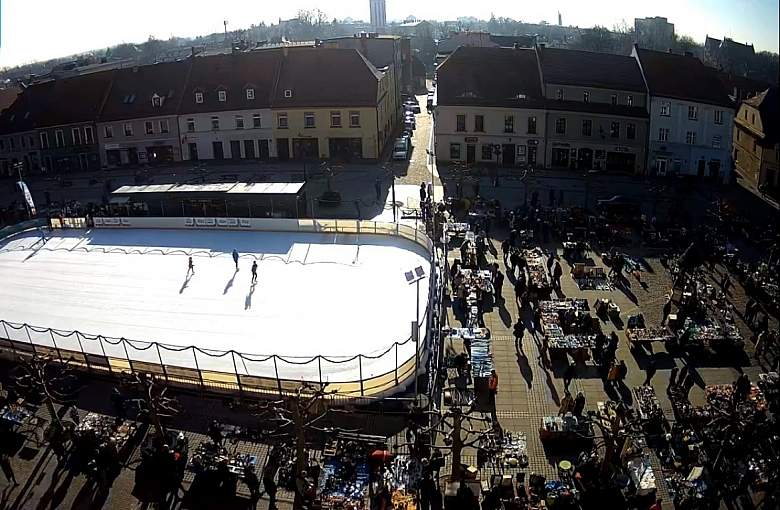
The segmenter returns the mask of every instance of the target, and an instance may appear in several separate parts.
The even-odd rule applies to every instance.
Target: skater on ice
[[[252,278],[251,282],[254,284],[257,280],[257,269],[258,265],[256,259],[253,263],[251,270],[252,274]]]
[[[238,264],[239,254],[235,248],[232,253],[232,255],[236,268],[237,272],[238,270]]]
[[[191,256],[189,256],[188,261],[188,267],[187,274],[188,276],[191,272],[194,276],[194,265],[193,260]]]

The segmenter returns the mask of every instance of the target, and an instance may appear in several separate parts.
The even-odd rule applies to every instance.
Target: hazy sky
[[[222,21],[227,20],[229,29],[294,17],[300,8],[320,8],[330,18],[369,19],[369,0],[288,0],[281,2],[270,0],[1,0],[0,67],[72,54],[125,42],[142,42],[152,35],[165,40],[172,35],[187,36],[223,31]],[[610,27],[624,19],[631,25],[634,17],[665,16],[674,24],[677,33],[688,34],[702,44],[706,34],[719,38],[726,36],[741,42],[752,42],[758,50],[778,51],[778,0],[656,0],[650,1],[612,0],[548,0],[544,1],[500,0],[477,2],[470,0],[387,0],[387,20],[402,19],[412,14],[421,19],[453,20],[461,15],[487,19],[492,14],[533,22],[546,21],[556,24],[558,10],[563,15],[563,23],[584,27],[598,24]]]

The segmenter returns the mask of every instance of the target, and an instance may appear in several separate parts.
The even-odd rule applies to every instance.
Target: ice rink
[[[171,345],[258,355],[276,355],[291,359],[323,355],[334,361],[360,354],[375,355],[408,338],[415,315],[415,285],[408,285],[403,272],[421,265],[430,273],[427,251],[411,241],[388,235],[367,235],[199,230],[94,229],[87,231],[54,231],[43,244],[38,234],[30,231],[0,243],[0,320],[40,327]],[[358,380],[358,365],[354,363],[286,364],[279,369],[281,378],[316,380],[321,369],[325,380]],[[363,379],[394,370],[396,361],[393,352],[377,360],[362,359]],[[198,362],[207,369],[233,372],[232,356],[214,357],[198,355]],[[250,363],[239,360],[238,373],[273,377],[274,368],[268,363]],[[163,353],[165,364],[191,366],[191,351]],[[429,278],[420,283],[420,318],[425,315]],[[399,364],[415,354],[410,342],[399,351]],[[252,261],[258,261],[258,281],[251,285]],[[237,271],[230,252],[235,248],[241,254]],[[138,351],[137,357],[153,360],[150,350]],[[194,274],[188,275],[188,255],[194,260]],[[84,346],[90,352],[96,347]]]

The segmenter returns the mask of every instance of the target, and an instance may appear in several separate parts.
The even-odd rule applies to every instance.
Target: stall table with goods
[[[780,401],[780,374],[777,372],[761,373],[757,382],[757,386],[761,389],[767,402],[768,406],[773,413],[777,414]]]
[[[665,421],[665,417],[659,401],[656,395],[654,387],[650,385],[643,385],[632,388],[636,401],[635,408],[646,429],[650,432],[660,432]]]
[[[729,347],[741,348],[745,345],[742,336],[734,320],[734,312],[733,307],[724,293],[707,282],[701,274],[687,277],[680,300],[680,307],[685,315],[685,320],[678,334],[678,340],[683,348],[688,347],[718,348]]]
[[[666,342],[673,341],[675,337],[666,327],[651,327],[649,328],[630,328],[626,330],[626,336],[630,343],[637,344],[659,342]]]
[[[415,458],[407,455],[399,455],[394,458],[388,470],[383,473],[384,482],[391,492],[392,504],[393,510],[417,510],[416,504],[421,481],[423,477],[423,467],[421,461]]]
[[[369,485],[371,481],[371,470],[369,461],[372,455],[387,450],[384,438],[354,434],[339,434],[334,439],[330,440],[324,451],[321,462],[322,467],[317,485],[317,499],[323,508],[359,510],[368,508]]]
[[[225,465],[230,476],[243,479],[246,467],[254,471],[257,463],[257,457],[253,455],[229,452],[226,448],[209,441],[200,444],[195,448],[189,460],[187,468],[196,475],[204,473],[212,473],[216,472],[220,469],[220,465]]]
[[[583,441],[590,441],[594,438],[592,426],[587,419],[579,418],[572,415],[568,414],[563,416],[546,416],[542,417],[539,433],[540,439],[544,442],[560,442]]]
[[[547,346],[550,351],[568,351],[576,358],[587,359],[589,350],[595,346],[596,335],[601,331],[598,319],[590,316],[587,301],[583,299],[567,299],[559,300],[543,301],[539,303],[540,322]]]
[[[120,455],[126,454],[131,441],[135,436],[138,430],[138,426],[135,422],[120,420],[114,417],[95,413],[89,413],[80,420],[75,430],[77,436],[83,440],[86,436],[90,436],[98,445],[110,442],[113,442],[117,451]]]
[[[529,277],[528,282],[528,292],[532,299],[537,298],[545,299],[549,298],[551,290],[551,286],[546,267],[546,257],[540,248],[525,249],[522,254],[525,258]]]
[[[610,291],[614,289],[605,272],[603,267],[592,265],[587,265],[584,263],[575,263],[572,267],[571,275],[581,290],[591,290]]]

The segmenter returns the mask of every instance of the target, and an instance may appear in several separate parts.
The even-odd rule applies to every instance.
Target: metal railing
[[[340,397],[352,398],[385,396],[395,392],[410,382],[415,375],[416,353],[412,336],[400,342],[395,342],[382,352],[344,357],[322,356],[300,357],[244,354],[233,350],[219,351],[190,346],[175,346],[152,341],[142,341],[54,329],[0,320],[0,351],[12,356],[47,355],[88,371],[106,374],[118,374],[124,372],[145,372],[157,374],[171,384],[222,391],[285,396],[295,391],[303,381],[320,384]],[[435,255],[432,241],[425,234],[410,226],[392,223],[350,220],[258,220],[253,220],[253,231],[266,226],[268,230],[354,234],[398,235],[428,249],[433,269]],[[430,343],[431,319],[430,308],[438,293],[433,288],[438,280],[432,278],[425,312],[420,320],[426,330],[418,343],[420,368],[426,367]],[[108,227],[132,228],[136,225],[123,225],[121,221]]]

